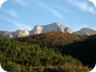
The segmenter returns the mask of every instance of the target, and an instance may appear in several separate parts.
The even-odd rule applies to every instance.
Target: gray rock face
[[[5,32],[7,33],[2,34],[2,36],[5,36],[9,38],[13,38],[14,36],[9,32]]]
[[[55,22],[57,23],[54,23],[46,25],[37,25],[33,28],[34,29],[30,31],[26,30],[18,30],[13,32],[5,31],[0,31],[0,35],[5,36],[10,38],[17,37],[25,37],[31,35],[38,34],[46,32],[50,32],[55,31],[55,32],[59,31],[65,33],[65,32],[70,33],[72,33],[72,30],[67,27],[65,27],[59,23]]]
[[[43,26],[35,26],[33,30],[30,31],[30,35],[39,34],[42,32],[43,28]]]
[[[63,32],[72,33],[72,30],[67,27],[65,27],[59,23],[53,23],[51,24],[39,26],[41,25],[38,26],[35,26],[33,30],[30,31],[30,35],[39,34],[41,33],[54,31],[57,32],[58,31]]]
[[[5,36],[9,38],[13,38],[13,34],[12,36],[11,32],[7,31],[0,31],[0,35],[3,36]]]
[[[4,34],[5,33],[9,31],[0,31],[0,35]]]
[[[58,32],[59,31],[65,33],[71,33],[79,35],[89,35],[87,36],[96,34],[96,31],[92,29],[88,28],[83,28],[80,30],[73,33],[73,31],[67,27],[66,27],[61,24],[56,22],[57,23],[54,23],[46,25],[37,25],[33,28],[34,29],[30,31],[26,30],[18,30],[13,32],[5,31],[0,31],[0,35],[5,36],[9,38],[18,37],[25,37],[31,35],[38,34],[46,32],[52,32],[53,31]]]
[[[24,37],[29,36],[29,31],[27,30],[18,30],[12,33],[14,35],[12,36],[19,37]]]
[[[78,31],[73,33],[75,34],[80,35],[88,35],[86,36],[95,35],[96,34],[96,30],[95,30],[88,28],[83,28],[81,29]]]
[[[0,35],[5,36],[10,38],[17,37],[25,37],[31,35],[38,34],[46,32],[50,32],[54,31],[57,32],[58,31],[63,32],[72,33],[72,30],[67,27],[65,27],[59,23],[53,23],[51,24],[45,25],[43,25],[39,26],[41,25],[36,25],[33,30],[30,31],[26,30],[18,30],[13,32],[5,31],[0,31]]]

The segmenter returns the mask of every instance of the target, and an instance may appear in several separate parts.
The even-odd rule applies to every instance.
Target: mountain
[[[88,35],[86,36],[95,35],[96,34],[96,30],[95,30],[88,28],[83,28],[78,31],[74,32],[74,34],[81,35]]]
[[[47,32],[53,32],[51,31],[57,32],[61,32],[66,33],[64,32],[68,33],[72,33],[73,31],[67,27],[65,27],[61,24],[56,22],[51,24],[45,25],[36,25],[31,31],[25,30],[18,30],[13,32],[7,31],[0,31],[0,35],[5,36],[10,38],[17,37],[25,37],[30,35],[39,34]]]
[[[24,37],[29,36],[29,31],[27,30],[18,30],[14,32],[12,32],[12,35],[15,37]]]
[[[88,36],[96,34],[96,31],[92,29],[88,28],[83,28],[78,31],[74,32],[69,28],[64,26],[61,24],[57,22],[54,23],[46,25],[36,25],[31,31],[27,30],[18,30],[13,32],[7,31],[0,31],[0,35],[5,36],[9,38],[20,37],[26,37],[26,36],[39,34],[47,32],[58,32],[67,33],[79,35],[87,35]]]
[[[13,38],[13,36],[11,32],[7,31],[0,31],[0,35],[3,36],[5,36],[9,38]]]
[[[42,33],[55,31],[55,32],[59,31],[65,33],[65,32],[70,33],[72,33],[72,30],[67,27],[65,27],[61,24],[56,22],[51,24],[45,25],[38,25],[33,28],[34,29],[30,31],[30,35],[38,34]]]
[[[19,37],[24,37],[29,36],[29,31],[27,30],[18,30],[13,32],[7,31],[0,31],[0,35],[3,36],[10,38]]]

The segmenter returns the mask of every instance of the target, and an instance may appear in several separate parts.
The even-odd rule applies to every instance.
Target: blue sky
[[[19,29],[23,29],[21,30],[26,29],[31,30],[36,25],[44,25],[56,22],[58,22],[70,28],[74,31],[78,30],[82,28],[88,27],[91,28],[96,29],[96,9],[94,5],[95,4],[93,4],[88,0],[8,0],[1,6],[0,11],[0,30],[6,30],[13,31]]]

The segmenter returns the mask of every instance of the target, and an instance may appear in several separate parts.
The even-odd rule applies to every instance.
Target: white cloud
[[[66,0],[70,2],[75,6],[81,9],[81,10],[89,12],[93,14],[96,14],[95,9],[89,5],[87,1],[81,0],[82,1],[78,0]]]
[[[13,10],[7,10],[8,14],[13,17],[22,18]]]
[[[50,11],[56,16],[60,18],[64,19],[63,15],[62,15],[54,9],[52,8],[50,8]]]
[[[61,10],[68,13],[73,13],[71,11],[59,5],[55,5],[57,9],[58,8],[60,10]]]
[[[28,29],[26,30],[31,30],[31,27],[29,25],[17,22],[17,21],[9,19],[6,19],[7,21],[13,24],[19,28],[20,29],[25,30]]]
[[[0,19],[2,19],[9,22],[10,23],[11,23],[17,27],[19,28],[17,29],[27,30],[31,30],[32,28],[27,24],[22,23],[12,19],[10,19],[5,16],[0,15]]]
[[[40,3],[41,2],[36,2],[38,5],[47,10],[54,14],[56,16],[62,19],[64,19],[63,15],[58,12],[58,11],[51,7],[47,5]]]
[[[25,6],[30,3],[28,1],[30,0],[14,0],[14,3],[15,1],[18,5]]]
[[[2,11],[6,13],[12,17],[17,18],[21,18],[17,13],[15,10],[11,9],[2,9]]]

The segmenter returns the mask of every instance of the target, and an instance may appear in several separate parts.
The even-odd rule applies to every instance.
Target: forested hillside
[[[82,57],[83,59],[83,55],[88,57],[88,59],[92,57],[89,56],[93,56],[94,59],[96,55],[95,50],[96,52],[95,43],[96,39],[94,37],[88,38],[88,42],[86,36],[81,36],[58,32],[47,32],[49,33],[38,34],[40,35],[35,35],[27,37],[19,38],[14,38],[12,39],[4,37],[0,37],[0,61],[2,65],[3,68],[8,71],[13,72],[88,72],[92,66],[89,64],[85,63],[85,60],[81,60]],[[83,44],[83,43],[86,43],[85,48]],[[92,47],[89,47],[89,43],[90,45]],[[81,52],[82,51],[84,52]],[[78,58],[79,57],[81,58]]]
[[[51,47],[57,45],[65,45],[70,44],[74,42],[80,41],[84,41],[87,37],[85,36],[81,36],[67,33],[57,32],[48,32],[40,34],[39,34],[26,37],[23,37],[15,38],[22,42],[25,42],[33,44],[37,44],[41,46],[46,46]]]
[[[26,42],[32,44],[37,44],[42,47],[42,46],[46,46],[50,48],[51,48],[55,49],[54,48],[61,52],[62,55],[69,55],[75,58],[76,58],[82,62],[84,66],[85,65],[93,68],[95,66],[96,56],[96,51],[95,53],[96,49],[96,35],[90,36],[81,36],[67,33],[57,32],[46,32],[48,33],[44,33],[37,35],[35,35],[23,38],[18,38],[18,40],[22,42]]]

